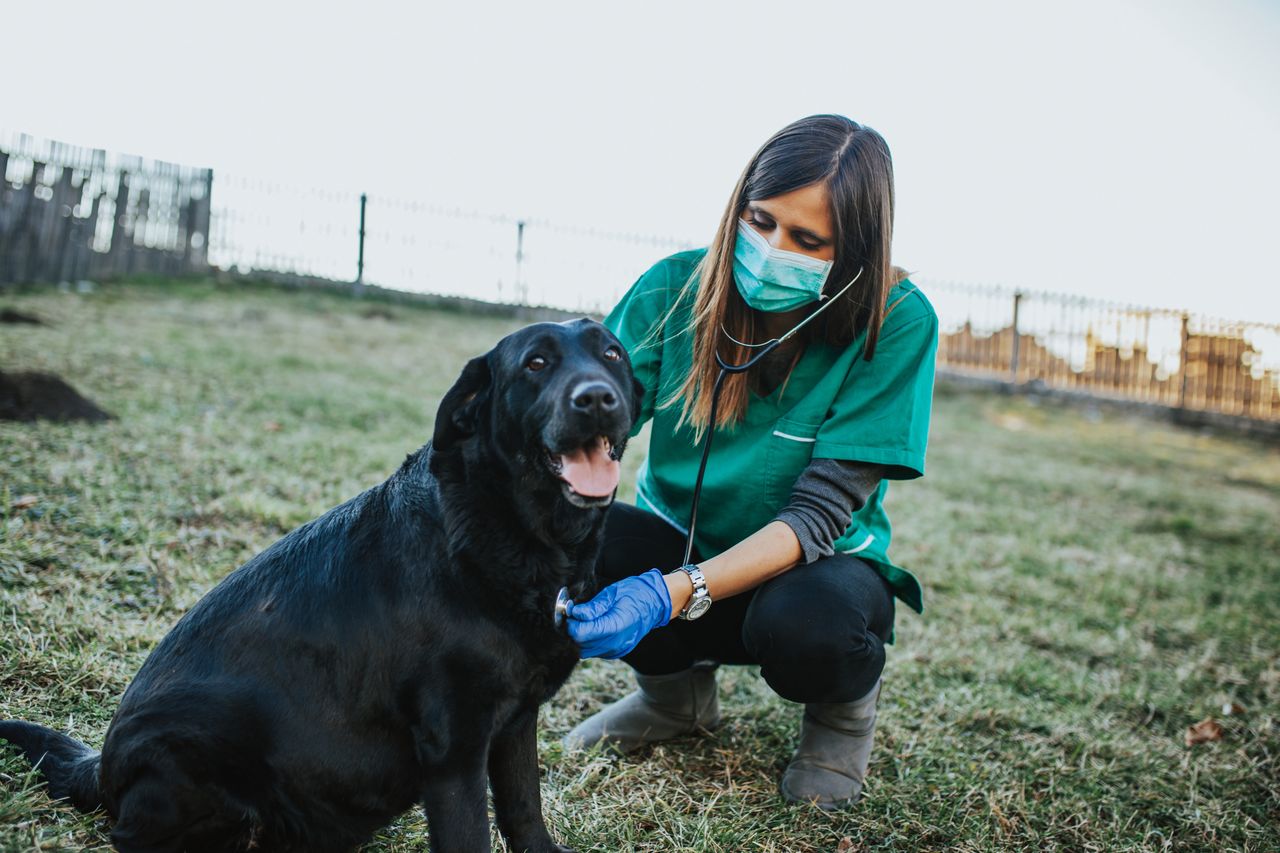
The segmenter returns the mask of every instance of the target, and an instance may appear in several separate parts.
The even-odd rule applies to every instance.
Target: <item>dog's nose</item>
[[[572,391],[570,397],[571,404],[574,410],[586,413],[607,413],[615,411],[619,405],[619,400],[612,387],[602,382],[584,382],[576,386]]]

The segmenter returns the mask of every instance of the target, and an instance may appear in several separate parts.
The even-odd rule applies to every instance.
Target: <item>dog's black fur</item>
[[[564,851],[551,840],[541,814],[535,733],[537,709],[564,683],[578,659],[578,648],[552,621],[557,589],[567,585],[578,601],[595,590],[594,565],[609,497],[583,498],[557,476],[556,456],[604,434],[619,458],[642,394],[621,344],[599,323],[580,321],[524,327],[469,363],[440,404],[432,441],[408,458],[391,478],[288,534],[223,580],[187,613],[151,654],[123,696],[100,753],[50,729],[19,721],[0,722],[0,737],[18,745],[43,772],[51,794],[87,810],[103,805],[116,820],[111,839],[121,853],[172,851],[342,851],[352,849],[417,801],[426,811],[433,851],[490,850],[485,781],[491,782],[498,827],[515,851]]]

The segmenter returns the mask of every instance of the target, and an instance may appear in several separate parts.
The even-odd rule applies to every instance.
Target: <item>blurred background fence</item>
[[[639,274],[661,256],[706,242],[561,223],[437,204],[425,198],[379,196],[247,178],[17,135],[0,143],[0,283],[112,278],[141,273],[180,275],[223,271],[348,282],[358,291],[365,282],[399,290],[601,313],[614,303]],[[1192,410],[1280,422],[1280,324],[1219,320],[1174,310],[1143,308],[1076,297],[918,279],[942,320],[938,359],[942,370]]]
[[[55,281],[115,277],[138,273],[183,274],[207,271],[212,171],[37,139],[22,135],[0,145],[0,282]]]
[[[1009,383],[1071,390],[1165,406],[1280,421],[1280,324],[1222,320],[1182,311],[1139,307],[1064,295],[927,281],[925,289],[941,318],[938,365],[957,372],[1005,378]]]

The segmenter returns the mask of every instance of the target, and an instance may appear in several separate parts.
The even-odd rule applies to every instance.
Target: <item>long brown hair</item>
[[[803,344],[819,339],[835,346],[848,346],[865,328],[864,358],[873,358],[891,286],[906,274],[892,266],[890,254],[894,207],[892,160],[887,144],[877,132],[839,115],[815,115],[796,121],[776,133],[753,156],[738,181],[707,252],[684,287],[699,287],[686,331],[693,336],[692,366],[687,379],[660,405],[669,406],[683,400],[680,423],[691,423],[699,437],[709,423],[712,388],[719,370],[715,359],[716,347],[730,363],[742,363],[752,352],[722,336],[720,325],[739,341],[756,341],[756,312],[747,306],[734,284],[733,267],[737,222],[749,202],[763,200],[823,181],[830,199],[835,245],[833,265],[823,290],[828,296],[837,292],[863,269],[857,283],[820,317],[801,332]],[[746,373],[725,377],[716,418],[719,423],[740,423],[750,396]]]

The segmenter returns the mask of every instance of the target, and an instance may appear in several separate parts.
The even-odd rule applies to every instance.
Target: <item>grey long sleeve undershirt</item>
[[[796,534],[803,552],[802,562],[806,564],[834,553],[833,543],[846,529],[853,513],[861,509],[884,477],[887,466],[863,462],[820,458],[813,460],[797,479],[788,503],[775,518],[789,525]]]

